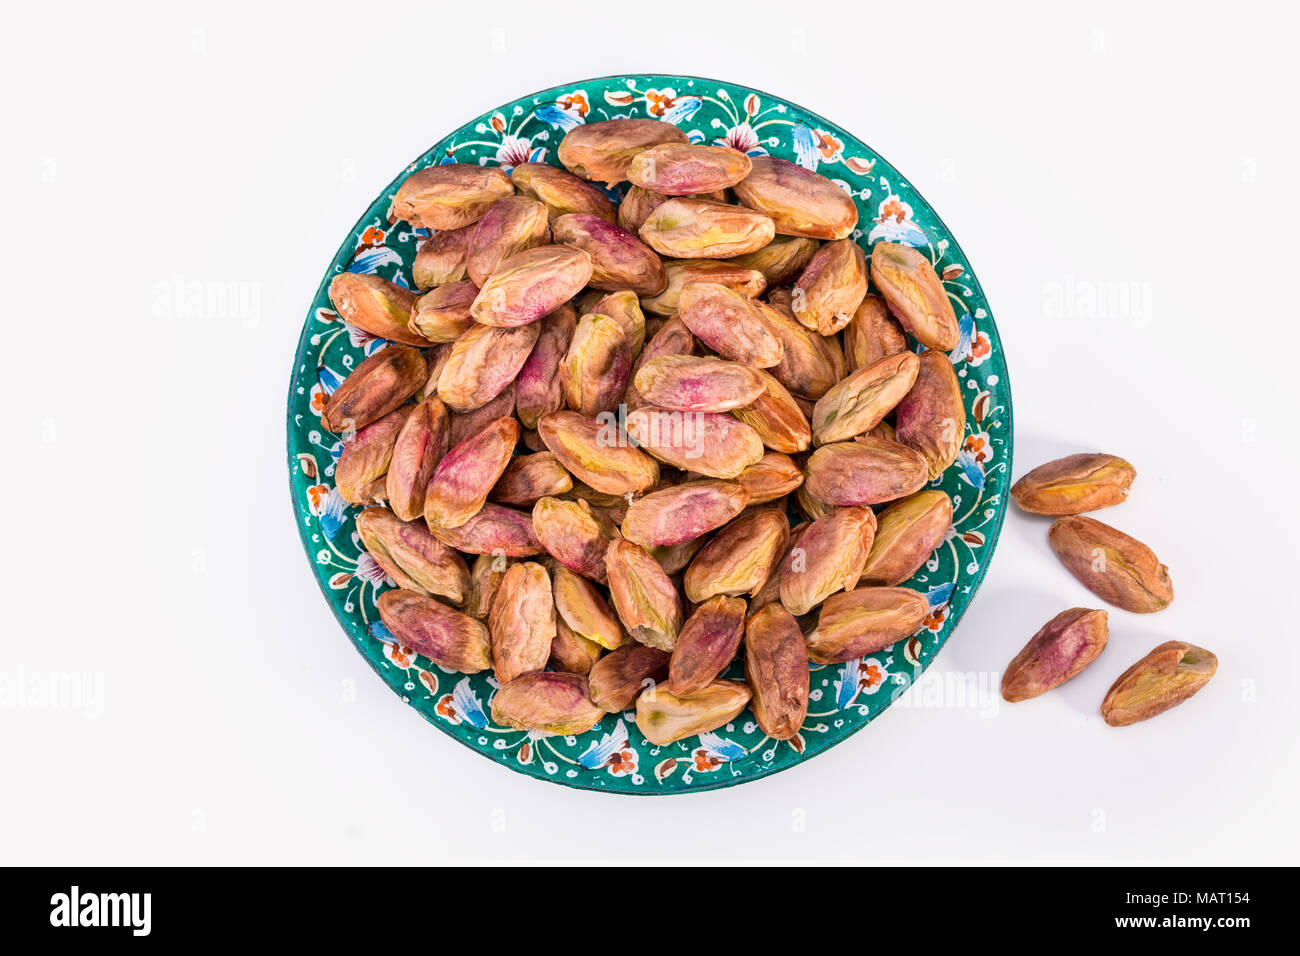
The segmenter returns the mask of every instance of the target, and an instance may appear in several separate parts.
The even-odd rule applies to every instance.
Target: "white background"
[[[1042,4],[978,11],[969,4],[713,4],[575,7],[498,2],[469,4],[136,4],[137,11],[30,4],[9,10],[0,44],[6,106],[3,189],[4,468],[6,606],[0,674],[89,673],[103,684],[100,710],[0,708],[0,863],[436,862],[513,859],[786,859],[1298,862],[1296,547],[1297,133],[1294,10],[1246,3],[1135,9],[1129,2],[1061,13]],[[348,644],[314,584],[288,505],[282,408],[298,331],[321,274],[358,214],[401,167],[454,126],[517,95],[590,76],[641,71],[711,75],[773,92],[820,112],[878,148],[943,215],[984,285],[1004,341],[1016,407],[1016,474],[1063,452],[1103,449],[1130,457],[1140,472],[1130,501],[1103,517],[1151,544],[1171,569],[1178,600],[1158,616],[1111,611],[1111,646],[1083,676],[1043,698],[1017,705],[894,707],[852,740],[794,770],[735,789],[660,800],[577,792],[507,772],[444,737],[389,692]],[[990,681],[1043,621],[1067,606],[1095,603],[1048,551],[1045,522],[1011,512],[985,585],[935,668]],[[1129,663],[1170,637],[1205,645],[1220,655],[1219,675],[1191,702],[1147,724],[1112,730],[1096,714],[1104,690]],[[157,301],[176,283],[242,283],[258,297],[250,315],[168,313]],[[1140,293],[1128,314],[1104,315],[1083,297],[1127,287]],[[1060,293],[1073,295],[1064,316],[1048,314]]]

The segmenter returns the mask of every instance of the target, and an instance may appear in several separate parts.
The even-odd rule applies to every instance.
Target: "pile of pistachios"
[[[1125,502],[1137,470],[1127,461],[1114,455],[1084,452],[1049,462],[1026,473],[1010,490],[1020,508],[1029,513],[1056,517],[1049,530],[1049,543],[1063,564],[1081,583],[1106,602],[1130,612],[1149,613],[1167,608],[1174,596],[1168,569],[1144,543],[1083,513]],[[1081,673],[1105,649],[1109,636],[1108,614],[1105,610],[1077,607],[1063,611],[1042,627],[1005,669],[1001,683],[1004,699],[1014,702],[1039,696]],[[1100,711],[1107,725],[1124,726],[1151,718],[1185,701],[1209,681],[1217,669],[1217,656],[1205,649],[1179,640],[1160,644],[1119,676],[1103,699]]]
[[[791,162],[690,141],[676,126],[644,118],[580,124],[564,136],[555,166],[434,165],[414,171],[392,196],[391,217],[429,232],[413,261],[412,290],[373,275],[341,273],[329,293],[341,320],[388,341],[333,391],[321,420],[346,438],[335,474],[338,491],[362,510],[355,521],[364,546],[397,586],[378,595],[378,610],[392,638],[448,670],[495,673],[492,718],[496,724],[558,734],[581,734],[606,714],[634,709],[643,736],[659,745],[724,726],[749,706],[761,730],[776,740],[798,735],[809,707],[809,667],[872,654],[918,631],[929,611],[925,596],[902,585],[924,564],[952,524],[952,501],[932,484],[953,463],[964,438],[965,414],[949,351],[958,345],[958,324],[948,295],[927,256],[910,247],[880,241],[867,254],[852,239],[859,215],[851,197],[834,182]],[[741,657],[744,681],[721,677]]]

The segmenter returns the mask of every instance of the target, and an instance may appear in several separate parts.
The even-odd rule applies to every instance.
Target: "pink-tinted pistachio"
[[[493,666],[496,679],[503,685],[526,673],[543,670],[548,662],[552,642],[556,636],[555,613],[550,577],[542,565],[535,562],[521,562],[510,567],[503,579],[488,618]]]
[[[737,198],[741,203],[772,217],[778,234],[832,240],[845,238],[851,234],[858,221],[858,213],[851,197],[831,180],[791,162],[773,157],[761,156],[753,159],[751,174],[733,188]]]
[[[431,532],[444,543],[466,554],[491,555],[502,557],[525,557],[541,553],[544,549],[533,530],[530,514],[487,501],[468,521],[456,528],[430,527]]]
[[[442,597],[458,605],[465,601],[470,589],[469,571],[462,556],[433,537],[422,521],[403,521],[387,508],[372,507],[363,510],[356,520],[357,531],[363,545],[376,562],[399,587],[426,595]]]
[[[812,442],[812,432],[808,421],[800,407],[783,385],[765,369],[754,369],[755,373],[764,385],[763,391],[756,399],[744,407],[735,409],[733,413],[735,417],[753,428],[766,448],[785,453],[796,453],[806,450]]]
[[[686,569],[697,553],[706,544],[707,540],[704,536],[673,545],[666,545],[653,548],[649,551],[666,573],[671,576],[676,575]]]
[[[538,423],[538,431],[547,448],[556,455],[562,465],[579,480],[605,494],[622,495],[643,493],[655,487],[659,479],[658,465],[649,455],[628,443],[627,436],[621,433],[616,421],[591,419],[571,411],[558,411],[543,416]]]
[[[728,414],[672,411],[652,406],[645,406],[626,415],[627,434],[654,457],[676,467],[710,477],[728,479],[736,478],[745,468],[761,459],[763,452],[763,443],[753,428]]]
[[[557,735],[575,735],[584,733],[596,725],[603,712],[590,701],[587,679],[580,674],[557,672],[538,671],[521,675],[499,689],[492,700],[491,711],[494,724]]]
[[[540,326],[534,324],[518,328],[499,328],[482,325],[473,326],[455,341],[439,378],[437,389],[438,397],[454,411],[465,412],[481,407],[495,398],[511,384],[527,359],[537,341]]]
[[[466,261],[469,243],[474,227],[470,225],[458,229],[437,231],[421,244],[413,263],[412,274],[416,288],[423,290],[467,279]]]
[[[865,256],[861,248],[849,238],[822,245],[798,279],[792,294],[792,308],[797,318],[803,325],[824,335],[834,334],[846,325],[861,304],[868,287],[868,274]]]
[[[775,508],[757,508],[744,513],[722,529],[694,557],[683,578],[683,586],[688,600],[696,604],[717,595],[755,595],[778,568],[778,563],[785,550],[789,533],[789,524],[784,514]]]
[[[627,170],[627,179],[635,185],[664,195],[685,196],[729,188],[744,179],[751,170],[751,159],[744,153],[727,146],[667,143],[644,150],[634,156]]]
[[[670,656],[666,651],[633,641],[602,657],[592,668],[589,675],[590,700],[605,713],[620,713],[630,708],[644,689],[656,687],[667,680]]]
[[[738,483],[718,480],[700,480],[687,482],[656,491],[638,499],[631,504],[622,524],[623,536],[648,549],[678,544],[695,539],[725,524],[741,512],[748,502],[748,493]]]
[[[652,119],[615,119],[580,124],[567,132],[557,150],[557,158],[572,173],[584,179],[614,184],[626,180],[628,169],[635,155],[643,150],[665,143],[687,144],[689,140],[685,133],[672,124]]]
[[[757,270],[763,274],[769,287],[781,286],[795,279],[809,263],[819,246],[818,242],[812,239],[800,237],[778,237],[759,250],[731,259],[734,264]]]
[[[665,408],[683,411],[722,412],[743,407],[757,401],[764,393],[765,384],[758,371],[747,366],[715,358],[686,355],[661,355],[651,359],[641,366],[635,377],[635,388],[646,402]]]
[[[788,305],[778,297],[775,301],[757,304],[772,333],[782,343],[782,360],[769,370],[795,397],[817,400],[844,377],[844,359],[837,337],[823,336],[801,325],[794,317]]]
[[[410,290],[375,275],[345,272],[335,276],[330,285],[329,294],[331,303],[342,321],[378,337],[403,344],[419,347],[427,346],[430,342],[416,330],[408,329],[408,321],[415,302],[415,296]]]
[[[672,651],[683,621],[680,599],[676,587],[653,557],[633,542],[619,537],[609,545],[606,554],[607,578],[613,603],[624,629],[635,641],[667,651]]]
[[[563,169],[543,163],[524,163],[514,167],[511,173],[512,181],[521,194],[540,201],[547,207],[549,218],[553,220],[563,215],[573,213],[587,213],[596,215],[611,222],[615,221],[615,207],[606,195],[598,188]]]
[[[870,550],[876,528],[876,518],[869,507],[846,507],[835,509],[811,522],[802,532],[797,545],[781,567],[780,599],[783,605],[796,617],[805,614],[835,592],[855,588]]]
[[[632,184],[628,189],[617,209],[617,222],[622,228],[638,234],[641,227],[654,209],[668,200],[666,196]]]
[[[438,463],[426,491],[424,516],[430,526],[451,529],[460,527],[482,508],[492,487],[508,465],[518,440],[519,425],[513,418],[501,418],[490,422],[479,431],[453,446]]]
[[[393,199],[390,215],[393,220],[405,220],[413,226],[439,230],[454,230],[477,222],[497,201],[513,194],[514,188],[504,170],[497,167],[463,163],[432,165],[415,172],[400,185]]]
[[[785,454],[774,452],[766,452],[760,461],[746,468],[735,480],[749,492],[749,505],[755,505],[771,502],[795,491],[803,482],[802,471],[792,458]]]
[[[479,431],[490,422],[500,418],[513,417],[515,409],[515,387],[512,383],[494,398],[478,408],[464,412],[453,412],[450,416],[450,436],[448,446],[453,447],[471,435]]]
[[[417,299],[409,318],[409,328],[430,343],[453,342],[474,324],[470,316],[470,308],[478,293],[478,288],[472,281],[464,280],[431,289]]]
[[[353,505],[365,502],[370,484],[384,476],[390,467],[395,444],[411,411],[410,407],[404,406],[359,430],[343,447],[336,467],[335,485],[343,499]]]
[[[364,359],[336,389],[328,401],[321,419],[324,428],[337,433],[359,430],[395,410],[425,384],[427,365],[421,352],[415,348],[393,344]]]
[[[548,213],[544,204],[525,196],[514,195],[503,199],[494,204],[475,225],[466,258],[467,277],[477,286],[482,286],[506,259],[518,253],[545,243],[549,234]]]
[[[650,743],[662,746],[684,738],[714,730],[727,724],[742,712],[750,700],[751,692],[744,682],[732,680],[716,680],[705,688],[689,696],[677,696],[661,687],[656,687],[653,693],[644,693],[638,698],[636,706],[636,721],[638,728]]]
[[[602,583],[606,583],[605,554],[608,546],[617,535],[617,530],[586,502],[544,497],[535,502],[532,512],[532,525],[536,536],[548,553],[564,566],[583,576]]]
[[[606,315],[586,314],[579,320],[568,350],[560,367],[560,379],[569,408],[591,419],[603,412],[611,412],[616,409],[623,395],[631,370],[631,352],[622,328],[616,320]]]
[[[695,336],[722,357],[756,367],[771,367],[779,364],[783,355],[783,344],[773,333],[759,305],[753,300],[715,282],[697,281],[687,285],[680,296],[679,317]]]
[[[631,290],[639,296],[653,296],[663,291],[667,282],[663,264],[656,252],[630,232],[598,216],[584,213],[575,213],[559,217],[553,223],[553,241],[582,250],[590,257],[593,269],[588,283],[594,289],[610,291]]]
[[[815,629],[806,636],[809,659],[820,664],[835,664],[875,653],[917,632],[930,612],[926,596],[910,589],[893,587],[861,587],[842,593],[831,595],[822,606]]]
[[[542,245],[520,252],[504,260],[482,286],[471,308],[471,313],[475,320],[484,325],[509,328],[528,325],[555,311],[580,291],[592,277],[592,263],[590,257],[580,249],[565,245]]]
[[[769,243],[775,234],[772,220],[764,215],[741,206],[692,198],[673,198],[661,204],[650,213],[639,230],[640,237],[660,254],[680,259],[724,259],[756,251]]]
[[[642,306],[645,311],[656,315],[669,316],[676,314],[679,308],[682,290],[691,283],[698,281],[706,281],[722,285],[744,296],[758,296],[766,286],[766,280],[761,272],[719,259],[669,259],[664,262],[667,283],[664,290],[656,296],[642,299]]]
[[[773,571],[749,599],[751,611],[774,604],[780,604],[780,589],[781,575],[780,570],[789,559],[798,542],[799,537],[813,518],[787,529],[786,544],[776,556]]]
[[[879,295],[868,294],[843,330],[843,348],[846,368],[851,371],[872,365],[888,356],[908,351],[907,336],[899,322],[892,316],[883,298]]]
[[[616,649],[624,643],[624,635],[621,627],[597,588],[588,578],[558,563],[553,567],[554,599],[558,617],[574,634],[603,648]]]
[[[912,247],[880,241],[872,249],[870,268],[871,282],[884,298],[890,310],[909,334],[928,348],[945,351],[955,348],[959,340],[959,327],[949,296],[928,257]]]
[[[601,645],[576,634],[562,619],[556,618],[556,635],[551,644],[548,666],[554,670],[574,674],[587,675],[603,653]]]
[[[1057,615],[1040,629],[1008,665],[1003,674],[1001,685],[1002,696],[1009,702],[1017,702],[1038,696],[1064,683],[1080,673],[1104,650],[1108,640],[1108,614],[1103,610],[1072,608]]]
[[[871,430],[903,400],[915,383],[921,361],[910,351],[888,356],[869,366],[859,369],[828,390],[816,403],[812,423],[814,440],[819,444],[843,441]]]
[[[516,401],[519,418],[526,428],[536,429],[538,420],[547,413],[564,408],[564,396],[559,374],[560,366],[577,326],[577,316],[572,306],[567,303],[539,322],[540,332],[531,352],[519,372],[516,381]]]
[[[511,460],[491,491],[490,499],[503,504],[532,508],[540,498],[565,494],[572,489],[572,478],[551,452],[544,451],[528,455],[518,455]]]
[[[870,552],[859,583],[872,586],[892,586],[901,584],[918,571],[944,539],[952,523],[952,501],[945,492],[935,489],[926,489],[891,505],[877,516],[877,528]]]
[[[777,740],[790,740],[800,731],[807,714],[811,683],[805,642],[797,621],[781,604],[769,604],[751,615],[745,625],[745,677],[753,696],[750,704],[758,724],[765,734]]]
[[[644,366],[656,358],[675,355],[688,356],[693,353],[695,346],[694,337],[679,318],[674,317],[664,322],[659,330],[650,338],[633,365],[632,376],[625,390],[623,401],[629,412],[649,403],[635,387],[635,377]]]
[[[437,463],[449,448],[450,418],[445,405],[434,396],[415,406],[407,418],[394,443],[386,481],[386,496],[394,513],[404,521],[413,521],[423,514],[426,489]]]
[[[440,343],[432,346],[426,350],[428,372],[424,384],[414,393],[413,397],[416,402],[421,402],[433,397],[437,397],[437,385],[443,369],[451,353],[453,343]]]
[[[634,359],[642,352],[645,341],[645,318],[637,295],[628,289],[608,293],[595,300],[587,313],[606,315],[614,319],[620,326],[628,343],[629,349]]]
[[[469,587],[464,606],[465,613],[482,620],[487,619],[501,582],[513,561],[501,555],[481,554],[476,556],[470,568]]]
[[[965,439],[965,412],[959,380],[946,354],[928,349],[920,355],[917,375],[910,389],[898,404],[895,417],[897,440],[918,452],[926,461],[930,480],[936,479],[955,461]]]
[[[897,442],[860,435],[856,440],[824,445],[814,451],[805,464],[805,483],[803,487],[813,497],[829,505],[869,505],[892,501],[920,490],[928,481],[928,470],[925,460],[914,450]]]
[[[433,598],[405,589],[384,592],[376,601],[382,622],[396,641],[444,668],[465,673],[476,673],[491,667],[489,634],[486,627],[479,621],[452,608]]]
[[[739,597],[716,596],[701,603],[687,619],[681,628],[671,656],[667,689],[675,695],[687,695],[700,691],[724,671],[735,657],[744,633],[746,602]]]

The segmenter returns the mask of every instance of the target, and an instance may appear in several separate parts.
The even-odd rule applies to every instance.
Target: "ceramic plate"
[[[724,82],[682,76],[644,75],[594,79],[549,89],[505,104],[453,131],[394,177],[348,233],[315,292],[299,342],[288,394],[287,440],[293,509],[304,547],[325,598],[357,650],[393,691],[443,733],[512,770],[567,786],[639,794],[667,794],[732,786],[789,768],[843,742],[866,725],[917,680],[951,636],[987,571],[1006,510],[1012,448],[1012,406],[1004,357],[991,312],[970,265],[941,219],[904,177],[864,143],[825,118],[770,94]],[[854,237],[867,251],[878,239],[907,244],[926,252],[941,275],[960,319],[961,342],[951,355],[966,400],[966,437],[957,462],[935,483],[954,500],[954,523],[945,541],[907,586],[927,594],[932,612],[917,635],[862,660],[812,669],[809,715],[801,734],[787,743],[764,737],[748,709],[726,727],[669,745],[653,746],[641,736],[630,713],[606,716],[593,730],[578,736],[547,736],[492,725],[489,703],[496,688],[491,676],[447,672],[395,642],[379,620],[374,599],[393,584],[360,545],[353,523],[358,509],[344,504],[332,481],[342,441],[321,426],[320,416],[329,395],[359,361],[386,344],[341,322],[328,301],[328,284],[342,270],[375,274],[409,286],[411,264],[425,231],[386,221],[391,196],[411,171],[431,164],[453,162],[511,166],[528,161],[557,164],[556,149],[565,132],[579,124],[619,117],[650,117],[677,124],[694,142],[726,144],[755,156],[769,154],[797,162],[830,178],[853,196],[861,217]]]

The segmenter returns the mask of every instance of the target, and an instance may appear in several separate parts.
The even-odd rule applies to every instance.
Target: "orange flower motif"
[[[589,111],[589,104],[586,95],[581,91],[577,91],[559,97],[556,102],[558,107],[565,111],[576,110],[579,116],[585,118]]]
[[[824,159],[828,161],[833,161],[840,153],[844,145],[831,134],[821,130],[816,130],[817,146]]]
[[[452,694],[446,694],[438,700],[435,706],[435,711],[441,716],[451,721],[455,722],[459,722],[459,716],[453,703]]]
[[[933,610],[924,620],[924,626],[929,630],[933,632],[939,631],[942,627],[947,615],[947,604]]]
[[[661,117],[676,104],[676,97],[669,89],[662,92],[653,89],[647,91],[645,96],[647,103],[647,110],[652,116]]]
[[[318,415],[322,415],[328,403],[330,397],[319,385],[312,389],[310,404],[311,410]]]
[[[325,500],[328,496],[330,490],[328,486],[323,484],[317,484],[308,488],[307,492],[309,499],[311,509],[313,513],[319,514]]]
[[[621,776],[636,772],[637,760],[635,752],[627,749],[613,753],[607,762],[606,766],[612,775]]]
[[[864,690],[868,690],[879,686],[883,680],[883,672],[879,664],[873,661],[863,665],[860,672],[859,681],[859,687]]]
[[[906,220],[910,211],[908,207],[896,198],[892,197],[881,206],[880,221],[892,219],[898,222],[902,222]]]
[[[696,770],[702,772],[711,772],[720,767],[722,762],[703,749],[699,749],[694,752],[693,757]]]
[[[983,463],[991,457],[988,436],[983,433],[974,433],[966,438],[963,444],[963,449],[971,454],[978,462]]]
[[[410,668],[414,663],[415,655],[412,649],[398,644],[385,645],[386,656],[396,665],[402,668]]]
[[[505,131],[506,127],[505,119],[501,113],[495,113],[491,118],[490,123],[492,127],[496,132],[501,133]]]
[[[991,344],[988,337],[985,333],[979,332],[975,337],[971,344],[971,359],[976,365],[991,354]]]
[[[385,237],[385,232],[377,227],[371,225],[362,233],[361,240],[363,244],[372,246],[383,244]]]

